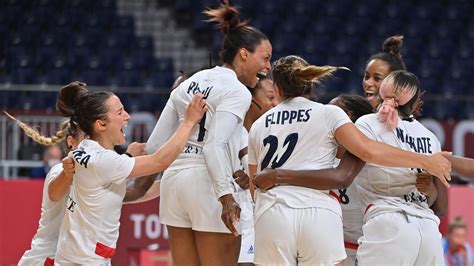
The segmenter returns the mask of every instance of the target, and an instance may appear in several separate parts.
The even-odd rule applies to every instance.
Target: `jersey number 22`
[[[287,146],[285,151],[280,159],[278,153],[271,163],[270,167],[273,169],[281,167],[289,158],[295,148],[296,144],[298,140],[298,133],[291,133],[285,138],[284,142],[283,147]],[[272,159],[278,148],[278,139],[275,135],[270,135],[263,140],[264,146],[270,145],[267,153],[263,159],[261,165],[261,170],[267,168],[270,163],[271,158]]]

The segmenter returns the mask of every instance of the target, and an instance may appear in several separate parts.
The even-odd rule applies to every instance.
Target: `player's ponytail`
[[[20,128],[24,131],[26,135],[32,139],[34,141],[40,144],[45,146],[49,146],[54,145],[61,142],[65,137],[66,133],[63,127],[52,136],[51,137],[47,137],[40,134],[37,130],[21,121],[16,118],[8,113],[4,111],[5,114],[11,119],[15,121]],[[68,121],[66,121],[66,124],[68,124]]]
[[[210,17],[207,21],[217,23],[217,27],[225,34],[220,53],[221,60],[225,63],[232,65],[235,57],[240,48],[244,48],[251,52],[254,52],[256,47],[260,44],[262,40],[268,40],[268,38],[259,30],[249,25],[249,21],[241,21],[239,12],[237,8],[230,5],[228,0],[224,0],[222,4],[217,9],[206,9],[203,13]]]
[[[344,67],[322,66],[318,66],[310,65],[302,58],[294,55],[290,55],[279,59],[274,62],[272,68],[272,74],[274,82],[277,84],[282,91],[283,98],[291,98],[301,96],[306,96],[310,95],[314,84],[319,82],[323,79],[331,76],[336,70],[341,69],[349,70]]]

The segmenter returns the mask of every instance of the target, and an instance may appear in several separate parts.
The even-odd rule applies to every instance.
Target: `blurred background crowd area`
[[[0,0],[0,107],[35,125],[44,134],[55,133],[60,118],[55,116],[54,105],[59,87],[75,80],[86,82],[90,89],[111,90],[118,94],[129,112],[141,115],[140,126],[130,129],[129,139],[145,141],[169,95],[169,88],[180,71],[189,72],[219,64],[218,55],[223,34],[206,20],[202,12],[206,7],[215,7],[220,3],[211,0]],[[315,90],[320,101],[324,103],[341,93],[362,94],[362,82],[365,64],[370,55],[379,51],[385,38],[395,34],[404,34],[403,56],[408,70],[418,75],[426,92],[424,98],[423,117],[442,122],[472,120],[474,116],[474,34],[474,1],[470,0],[273,0],[265,1],[231,0],[231,4],[241,7],[241,16],[267,35],[273,44],[273,61],[287,54],[298,54],[314,65],[347,66],[351,71],[341,71]],[[8,122],[6,116],[0,116],[0,159],[41,160],[42,152]],[[3,176],[11,174],[3,167]],[[9,167],[18,167],[18,162],[14,162]],[[31,162],[27,166],[40,164]]]

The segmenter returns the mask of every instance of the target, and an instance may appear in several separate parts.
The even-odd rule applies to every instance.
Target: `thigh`
[[[421,239],[420,234],[415,223],[409,221],[404,213],[384,213],[369,219],[363,227],[363,235],[359,240],[359,247],[357,251],[357,259],[359,265],[383,265],[389,263],[396,265],[413,265],[417,256]]]
[[[442,246],[441,241],[441,235],[438,228],[438,224],[434,221],[430,219],[419,218],[419,229],[422,233],[421,242],[419,253],[414,265],[444,265],[444,255]]]
[[[173,265],[179,266],[181,265],[185,266],[190,265],[199,265],[199,259],[197,249],[195,244],[195,240],[194,233],[190,228],[182,228],[170,226],[166,226],[169,234],[169,239],[171,254],[172,252]]]
[[[236,237],[232,234],[220,233],[202,232],[194,231],[195,242],[200,260],[201,265],[217,265],[215,266],[224,265],[235,265],[237,264],[240,248],[241,241],[241,237]]]
[[[319,208],[307,208],[303,209],[298,209],[298,216],[299,226],[297,242],[298,250],[298,265],[333,265],[341,261],[346,258],[345,248],[344,247],[343,228],[341,216],[334,212],[327,209]]]
[[[255,264],[284,265],[296,265],[297,261],[297,255],[295,223],[295,210],[282,203],[276,203],[262,214],[259,217],[255,224]]]

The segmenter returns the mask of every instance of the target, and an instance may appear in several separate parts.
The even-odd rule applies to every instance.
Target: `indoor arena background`
[[[217,7],[217,1],[175,0],[0,0],[0,107],[24,121],[35,126],[44,134],[51,134],[57,131],[60,120],[54,107],[59,86],[77,80],[86,82],[90,89],[111,90],[119,95],[131,116],[127,137],[128,141],[146,141],[168,97],[171,84],[180,71],[191,71],[219,64],[217,54],[221,41],[221,33],[206,22],[201,12],[206,6]],[[240,5],[243,18],[247,18],[267,35],[273,44],[273,59],[290,54],[301,55],[313,64],[343,66],[350,68],[350,72],[339,71],[334,79],[325,83],[315,91],[322,103],[341,93],[362,94],[362,80],[364,68],[369,55],[380,50],[383,39],[396,33],[404,35],[403,55],[408,70],[419,76],[424,90],[423,123],[437,135],[445,150],[452,150],[454,154],[474,158],[474,15],[474,1],[470,0],[262,0],[230,0],[231,4]],[[29,170],[42,164],[42,148],[32,143],[2,112],[0,118],[0,265],[16,264],[22,254],[29,246],[38,224],[43,180],[29,178]],[[114,265],[165,265],[168,258],[167,231],[159,222],[158,199],[144,204],[123,206],[118,252],[113,261]],[[474,245],[474,191],[466,178],[456,176],[449,192],[449,210],[441,226],[441,232],[446,233],[446,222],[461,214],[471,229],[469,239]]]

